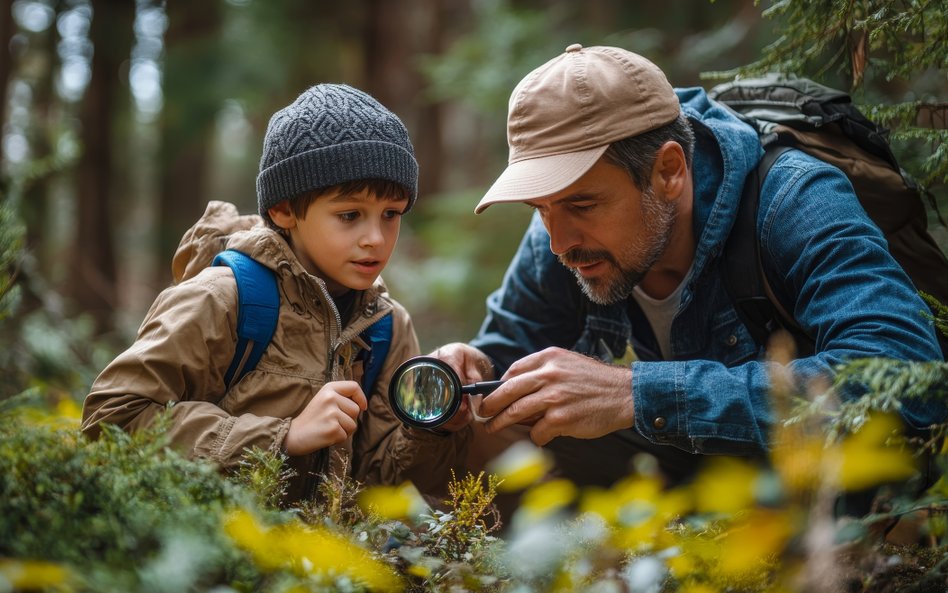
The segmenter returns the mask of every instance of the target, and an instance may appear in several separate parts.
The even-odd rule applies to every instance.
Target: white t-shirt
[[[690,268],[684,279],[669,296],[663,299],[655,299],[647,295],[638,285],[633,288],[632,296],[639,305],[650,324],[660,349],[662,358],[668,361],[671,357],[670,336],[671,325],[680,305],[683,290],[691,273]]]

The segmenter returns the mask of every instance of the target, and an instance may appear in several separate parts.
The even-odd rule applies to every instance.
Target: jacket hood
[[[701,270],[709,258],[719,253],[734,223],[745,179],[758,163],[763,153],[756,130],[742,121],[726,107],[710,99],[702,88],[676,89],[683,112],[691,121],[696,137],[695,157],[693,163],[695,233],[698,241],[695,257],[695,271]]]
[[[285,239],[278,232],[268,227],[260,215],[240,215],[235,204],[219,201],[210,201],[204,213],[194,226],[185,233],[174,256],[172,266],[173,280],[176,284],[194,277],[211,264],[216,255],[227,248],[242,252],[273,270],[281,280],[281,291],[293,307],[302,310],[309,303],[320,300],[329,294],[323,280],[307,272]],[[387,290],[380,276],[371,288],[360,293],[357,303],[360,309],[368,303],[375,303],[381,297],[388,299]],[[374,315],[375,311],[368,311],[368,315]]]

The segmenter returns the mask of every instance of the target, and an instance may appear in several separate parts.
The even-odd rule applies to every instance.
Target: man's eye
[[[581,212],[586,212],[591,210],[595,207],[595,203],[591,202],[584,202],[580,203],[573,203],[571,206],[574,211]]]

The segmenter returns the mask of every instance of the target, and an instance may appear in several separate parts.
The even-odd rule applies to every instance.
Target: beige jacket
[[[145,426],[164,410],[170,408],[172,442],[183,447],[191,456],[212,459],[226,469],[237,465],[246,449],[255,446],[275,453],[280,450],[291,421],[327,381],[361,379],[361,363],[354,359],[364,344],[358,335],[383,315],[393,315],[393,333],[390,351],[354,436],[347,443],[289,461],[296,475],[287,492],[290,501],[311,496],[321,474],[344,471],[367,484],[396,484],[410,478],[423,493],[443,494],[451,467],[460,466],[470,436],[469,431],[444,436],[403,426],[393,415],[387,396],[389,380],[396,366],[420,351],[409,314],[389,296],[380,278],[372,288],[359,294],[348,326],[340,327],[339,315],[322,280],[306,272],[284,239],[255,216],[239,216],[234,205],[211,201],[203,217],[183,238],[172,264],[176,284],[161,292],[144,319],[135,342],[100,373],[83,405],[82,431],[97,437],[102,423],[112,423],[130,431]],[[278,324],[272,341],[255,369],[226,391],[223,378],[236,350],[237,287],[229,267],[208,267],[210,260],[225,247],[240,250],[277,272],[281,301]]]

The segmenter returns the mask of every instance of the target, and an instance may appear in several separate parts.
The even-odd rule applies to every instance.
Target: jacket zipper
[[[328,360],[328,368],[326,381],[331,381],[335,378],[337,366],[337,354],[340,347],[367,328],[386,312],[377,310],[371,317],[364,317],[357,323],[351,324],[347,331],[343,331],[341,315],[323,282],[317,282],[322,298],[331,314],[330,330],[327,334]],[[318,487],[321,482],[321,478],[329,468],[328,448],[317,451],[312,455],[313,470],[307,478],[307,483],[304,489],[307,498],[314,498]],[[334,342],[333,335],[338,335]]]

